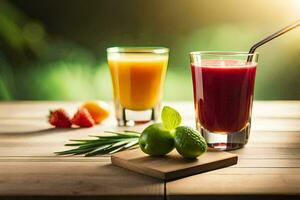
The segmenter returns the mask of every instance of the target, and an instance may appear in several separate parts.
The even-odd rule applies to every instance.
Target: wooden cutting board
[[[217,169],[222,168],[236,164],[238,159],[237,155],[230,153],[226,152],[214,151],[209,151],[204,154],[197,159],[191,160],[183,159],[175,150],[165,156],[161,157],[151,157],[144,153],[139,149],[132,149],[134,150],[123,151],[115,154],[111,156],[111,160],[112,164],[117,166],[131,170],[139,173],[158,178],[164,180],[172,180]]]

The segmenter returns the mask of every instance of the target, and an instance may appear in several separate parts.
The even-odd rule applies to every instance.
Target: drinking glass
[[[158,118],[161,107],[161,101],[163,85],[167,68],[169,53],[169,49],[162,47],[112,47],[107,49],[107,57],[111,75],[113,86],[115,110],[116,117],[119,126],[131,126],[157,120]]]
[[[243,52],[215,52],[199,51],[190,53],[190,59],[193,83],[194,101],[195,110],[196,126],[206,140],[209,147],[221,150],[229,150],[241,148],[247,143],[250,132],[252,108],[253,96],[256,70],[258,58],[258,53],[250,54]]]

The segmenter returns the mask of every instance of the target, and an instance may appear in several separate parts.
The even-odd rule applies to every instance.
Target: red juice
[[[207,130],[213,132],[219,132],[223,133],[240,131],[250,122],[256,69],[257,63],[254,62],[250,63],[245,63],[244,61],[234,60],[206,60],[199,64],[191,64],[193,83],[195,108],[197,125],[202,127]]]

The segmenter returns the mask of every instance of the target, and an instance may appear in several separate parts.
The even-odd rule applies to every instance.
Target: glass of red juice
[[[199,51],[190,53],[191,68],[193,83],[194,100],[196,123],[197,128],[205,138],[208,146],[214,149],[225,150],[231,150],[241,148],[247,143],[250,133],[252,106],[254,91],[254,86],[258,57],[258,53],[250,54],[243,52],[215,52]]]

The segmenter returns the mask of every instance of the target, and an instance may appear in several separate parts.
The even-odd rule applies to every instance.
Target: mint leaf
[[[182,119],[179,113],[174,109],[168,106],[164,106],[164,107],[161,114],[162,123],[164,128],[168,130],[172,130],[176,128],[180,125]]]

